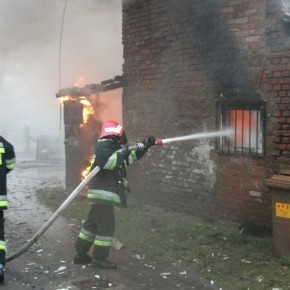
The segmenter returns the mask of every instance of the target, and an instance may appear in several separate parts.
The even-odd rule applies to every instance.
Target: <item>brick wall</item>
[[[271,120],[272,130],[269,130],[269,135],[272,135],[273,144],[268,145],[273,147],[274,154],[277,159],[277,165],[278,169],[289,169],[290,145],[289,141],[290,131],[289,121],[290,113],[290,53],[289,49],[290,39],[290,23],[285,23],[280,19],[285,16],[279,6],[276,5],[276,1],[273,0],[268,2],[268,10],[271,10],[271,14],[267,19],[267,45],[269,52],[264,73],[265,75],[265,81],[262,87],[268,93],[271,106],[269,109],[269,117]]]
[[[269,177],[282,166],[288,167],[290,110],[289,93],[289,53],[286,45],[289,41],[289,35],[285,26],[281,21],[281,1],[244,0],[226,1],[158,0],[132,0],[123,4],[124,75],[126,80],[123,102],[124,124],[130,140],[139,140],[148,134],[163,138],[190,134],[194,132],[212,131],[216,130],[216,101],[221,95],[228,98],[241,97],[257,97],[267,101],[266,140],[266,158],[256,159],[248,157],[219,155],[215,149],[214,140],[202,140],[169,144],[159,148],[153,148],[147,156],[129,170],[130,179],[135,193],[147,202],[160,205],[170,210],[180,211],[201,216],[209,219],[217,217],[230,219],[237,222],[249,219],[262,223],[271,223],[271,207],[270,194],[264,183],[265,178]]]

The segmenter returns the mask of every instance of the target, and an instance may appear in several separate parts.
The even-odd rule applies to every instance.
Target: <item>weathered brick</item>
[[[282,116],[287,117],[289,117],[290,115],[290,111],[283,111],[282,114]]]
[[[272,88],[272,90],[276,91],[280,91],[281,89],[281,85],[273,85]]]
[[[147,0],[128,7],[123,15],[123,25],[127,29],[123,30],[124,56],[124,69],[127,85],[124,91],[124,123],[129,135],[140,139],[149,134],[157,136],[168,137],[184,135],[194,132],[215,130],[217,95],[232,98],[240,95],[249,98],[257,96],[266,101],[266,158],[253,158],[239,155],[219,154],[215,151],[214,140],[208,140],[170,144],[150,150],[150,155],[142,160],[142,172],[135,170],[129,172],[134,178],[136,191],[148,202],[171,210],[188,212],[203,216],[220,216],[239,223],[246,218],[265,223],[271,223],[271,195],[263,182],[278,168],[290,166],[289,147],[290,138],[285,134],[289,131],[290,117],[289,105],[290,91],[290,63],[289,36],[284,26],[277,24],[280,16],[276,9],[277,3],[260,0],[207,1],[177,0]],[[249,195],[249,191],[261,191],[262,195],[260,203]]]
[[[278,78],[282,77],[282,72],[280,71],[276,72],[273,72],[273,76],[274,78]]]
[[[282,85],[282,90],[286,90],[289,91],[290,89],[290,85],[289,85],[285,84],[287,85]]]

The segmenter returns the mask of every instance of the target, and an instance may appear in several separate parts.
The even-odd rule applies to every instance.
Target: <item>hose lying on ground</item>
[[[7,262],[11,261],[19,256],[30,248],[43,234],[52,224],[67,207],[72,201],[94,176],[99,172],[101,168],[97,166],[90,172],[90,173],[75,189],[54,213],[45,223],[35,234],[32,238],[17,251],[11,255],[6,258],[6,262]]]

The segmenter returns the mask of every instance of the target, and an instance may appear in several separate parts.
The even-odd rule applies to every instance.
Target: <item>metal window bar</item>
[[[222,137],[217,144],[217,147],[220,152],[227,153],[256,156],[263,157],[265,153],[264,151],[265,136],[264,132],[265,124],[265,102],[258,100],[258,102],[250,102],[248,103],[244,101],[235,103],[234,101],[228,102],[223,102],[219,104],[218,115],[219,120],[217,124],[220,130],[224,130],[230,128],[234,128],[234,135],[232,138],[228,137]]]
[[[242,147],[242,155],[244,152],[244,131],[245,121],[245,117],[244,113],[245,115],[245,110],[242,110],[242,135],[241,133],[242,137],[241,143]],[[250,148],[250,143],[249,146]]]
[[[257,124],[256,129],[258,133],[259,128],[262,128],[262,118],[261,111],[260,113],[257,109],[257,115],[259,115],[259,117],[257,119]],[[256,152],[259,152],[259,136],[260,135],[256,134]],[[264,141],[262,140],[260,141],[263,142],[264,145]],[[264,132],[261,133],[264,135]],[[262,151],[262,148],[261,149]]]
[[[248,131],[249,148],[249,155],[251,155],[252,149],[252,137],[251,139],[252,135],[251,129],[252,121],[252,113],[250,110],[249,115]],[[257,136],[257,132],[256,130],[256,134]]]
[[[234,147],[235,155],[237,152],[237,120],[236,122],[237,118],[237,110],[233,111],[235,112],[234,124],[235,132]],[[230,109],[229,112],[229,116],[231,112],[231,111]]]
[[[230,115],[228,111],[226,111],[227,121],[226,128],[230,128],[231,124],[230,123]],[[231,139],[229,138],[227,138],[227,142],[228,140],[227,144],[228,148],[227,149],[228,153],[230,153],[231,141]]]

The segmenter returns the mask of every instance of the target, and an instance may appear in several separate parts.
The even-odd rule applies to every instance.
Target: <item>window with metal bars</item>
[[[219,152],[233,154],[256,156],[264,157],[264,145],[265,111],[265,102],[261,100],[233,99],[224,99],[218,103],[217,110],[217,125],[219,130],[232,130],[232,134],[229,136],[222,136],[217,142],[217,148]]]

